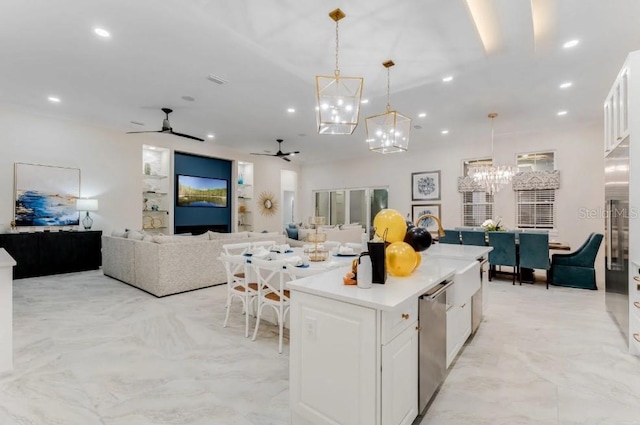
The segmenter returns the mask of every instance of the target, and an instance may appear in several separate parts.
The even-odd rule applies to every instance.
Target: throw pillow
[[[126,238],[127,234],[125,231],[114,231],[116,230],[112,231],[111,236],[113,237]]]
[[[299,232],[300,231],[296,228],[287,227],[285,230],[287,234],[287,237],[293,239],[298,240]]]
[[[136,240],[141,240],[144,238],[144,234],[140,232],[134,230],[130,230],[127,235],[128,240],[129,239]]]
[[[149,234],[145,234],[143,239],[142,240],[142,241],[147,242],[153,242],[153,236]]]

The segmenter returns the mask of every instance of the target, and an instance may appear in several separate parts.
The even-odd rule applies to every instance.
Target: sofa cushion
[[[161,244],[172,243],[190,243],[195,239],[192,237],[178,236],[172,235],[174,236],[169,236],[161,234],[153,235],[153,242]]]
[[[270,237],[277,236],[281,236],[281,234],[277,232],[249,232],[248,237],[249,235],[249,238],[259,237],[270,236]]]
[[[153,242],[153,235],[149,234],[145,234],[142,240],[142,241],[147,242]]]

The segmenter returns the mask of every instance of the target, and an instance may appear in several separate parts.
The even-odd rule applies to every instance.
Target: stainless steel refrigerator
[[[625,337],[628,342],[629,316],[629,293],[628,278],[629,256],[629,137],[620,143],[605,159],[605,255],[606,307],[616,321]]]

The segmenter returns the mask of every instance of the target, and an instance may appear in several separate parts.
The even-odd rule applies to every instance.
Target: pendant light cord
[[[336,38],[335,51],[336,49],[335,56],[335,69],[334,73],[337,78],[340,74],[339,65],[339,21],[336,21],[336,28],[335,32],[336,34]]]
[[[387,107],[387,112],[390,112],[391,109],[390,104],[390,67],[387,67],[387,102],[386,109]]]

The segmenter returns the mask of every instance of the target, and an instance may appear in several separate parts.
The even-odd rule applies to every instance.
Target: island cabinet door
[[[381,409],[382,425],[411,425],[418,414],[418,323],[417,320],[390,342],[382,347],[382,354]]]
[[[379,423],[376,405],[376,365],[378,349],[377,341],[376,310],[299,292],[292,292],[291,303],[290,356],[290,405],[293,425],[371,425]]]

